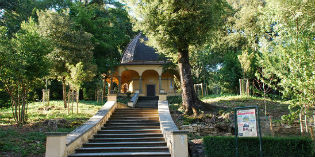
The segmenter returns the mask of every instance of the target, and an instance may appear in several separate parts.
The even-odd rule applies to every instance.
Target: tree
[[[91,79],[93,77],[96,70],[96,66],[93,60],[93,46],[91,41],[92,35],[88,33],[81,29],[74,29],[74,25],[66,11],[61,12],[45,11],[39,11],[38,14],[38,18],[40,30],[42,35],[49,38],[54,47],[53,51],[48,55],[53,62],[51,73],[51,76],[57,78],[62,81],[63,87],[63,93],[64,107],[67,108],[66,93],[66,78],[69,74],[69,72],[66,65],[68,64],[72,65],[76,65],[77,63],[82,62],[84,66],[84,70]]]
[[[220,25],[222,21],[226,4],[222,1],[216,0],[195,0],[191,1],[181,0],[172,1],[164,0],[135,0],[131,3],[127,2],[135,8],[134,12],[137,16],[138,21],[136,25],[139,29],[145,33],[151,41],[151,44],[161,52],[173,57],[178,63],[180,73],[183,103],[186,109],[185,113],[189,114],[193,112],[196,114],[201,106],[202,102],[198,99],[193,87],[193,81],[191,71],[191,66],[189,60],[189,52],[191,51],[191,47],[203,45],[211,36],[214,31]]]
[[[264,12],[265,26],[265,30],[271,32],[268,36],[261,38],[261,55],[259,55],[259,64],[261,65],[263,77],[269,80],[267,84],[273,87],[278,86],[280,91],[287,97],[288,97],[294,101],[294,104],[290,107],[298,105],[300,108],[299,113],[304,112],[306,116],[309,107],[314,106],[315,100],[315,74],[314,76],[315,64],[314,60],[315,54],[315,46],[314,41],[315,31],[314,22],[315,4],[311,1],[301,1],[279,0],[267,0],[267,6]],[[307,117],[305,117],[305,124],[307,128]]]
[[[114,68],[120,64],[121,55],[126,46],[129,42],[134,33],[132,30],[132,25],[129,18],[128,13],[124,8],[122,4],[118,2],[109,3],[111,7],[107,7],[109,2],[104,2],[101,0],[96,0],[89,3],[90,4],[74,3],[70,8],[70,15],[71,19],[74,23],[76,29],[82,29],[87,32],[93,35],[91,39],[94,48],[93,53],[94,59],[97,66],[97,75],[98,75],[94,81],[89,83],[85,83],[84,88],[84,95],[92,95],[86,92],[92,90],[86,88],[93,88],[93,90],[101,90],[97,88],[103,89],[103,93],[106,93],[105,87],[105,83],[101,86],[97,86],[95,85],[101,81],[105,82],[104,74],[108,74],[108,71],[113,71]],[[91,86],[86,86],[89,84]]]
[[[0,5],[0,10],[3,9],[3,14],[0,18],[0,25],[4,26],[7,28],[9,37],[20,30],[21,22],[26,21],[31,17],[35,19],[37,18],[35,10],[39,10],[52,9],[59,10],[66,7],[70,4],[70,0],[39,0],[41,1],[35,0],[1,0]]]
[[[75,65],[70,65],[68,64],[66,65],[68,70],[70,71],[70,75],[68,75],[67,80],[67,81],[70,85],[70,91],[68,92],[72,91],[72,96],[74,91],[76,92],[76,97],[77,109],[77,113],[79,112],[78,110],[79,96],[79,92],[84,81],[89,79],[89,75],[84,71],[83,67],[84,67],[82,62],[80,62]]]
[[[98,74],[102,74],[114,69],[114,67],[120,64],[121,54],[126,46],[129,42],[134,33],[132,30],[132,25],[129,18],[127,11],[122,7],[120,3],[113,3],[114,7],[104,7],[105,3],[101,0],[96,1],[92,1],[89,5],[84,5],[81,3],[75,3],[71,6],[70,11],[70,15],[71,19],[74,23],[77,29],[82,29],[87,32],[93,35],[92,38],[94,48],[93,53],[95,61],[98,67]]]
[[[6,92],[10,95],[12,108],[13,112],[13,116],[18,124],[24,124],[27,119],[28,97],[29,92],[36,80],[43,77],[48,74],[49,62],[46,56],[51,50],[48,40],[44,38],[39,34],[38,27],[32,18],[26,22],[22,23],[20,31],[14,35],[12,39],[8,39],[7,31],[4,27],[0,27],[0,50],[1,54],[0,59],[1,62],[0,67],[0,80],[4,85]]]

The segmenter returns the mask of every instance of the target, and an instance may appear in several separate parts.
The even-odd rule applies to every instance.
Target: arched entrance
[[[153,70],[147,70],[143,72],[141,77],[142,79],[143,84],[142,88],[143,90],[143,94],[147,96],[157,96],[159,93],[159,75],[157,71]]]
[[[122,72],[121,77],[121,83],[123,86],[121,87],[123,87],[120,92],[123,93],[131,92],[132,93],[139,92],[139,77],[140,79],[139,73],[133,70],[126,70]]]

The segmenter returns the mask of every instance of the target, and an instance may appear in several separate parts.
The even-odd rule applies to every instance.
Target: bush
[[[117,102],[124,104],[128,104],[128,103],[130,99],[126,96],[118,96],[117,98]]]
[[[182,97],[180,96],[168,96],[167,99],[170,105],[171,104],[181,104],[182,102]]]
[[[314,145],[313,141],[309,138],[303,137],[262,137],[263,157],[309,157],[313,156],[314,150]],[[228,157],[235,156],[235,137],[229,136],[208,136],[204,138],[204,143],[206,154],[210,157]],[[239,157],[250,157],[259,156],[259,139],[250,137],[243,137],[238,139],[239,153]]]

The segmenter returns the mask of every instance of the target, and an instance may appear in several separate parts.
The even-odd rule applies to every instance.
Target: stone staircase
[[[136,108],[152,108],[157,109],[158,107],[158,101],[159,97],[157,96],[140,96],[138,99],[136,106],[135,104]]]
[[[149,102],[146,98],[141,100],[139,106],[144,108],[133,108],[117,109],[113,114],[109,120],[94,137],[95,138],[89,139],[88,143],[83,144],[83,148],[76,149],[75,153],[68,157],[102,157],[100,156],[109,157],[142,157],[146,156],[151,157],[171,157],[170,153],[162,133],[161,134],[160,125],[157,109],[149,108],[153,104],[146,104],[142,102]]]

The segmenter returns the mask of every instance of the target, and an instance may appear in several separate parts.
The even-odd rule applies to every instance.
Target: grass
[[[27,123],[23,126],[17,126],[12,116],[11,108],[0,108],[0,156],[11,156],[15,157],[25,156],[40,157],[44,156],[45,148],[45,143],[46,137],[45,132],[53,131],[62,132],[70,132],[82,124],[96,113],[100,109],[103,104],[98,104],[93,101],[80,101],[79,106],[79,114],[76,113],[76,104],[74,104],[73,115],[72,113],[68,114],[68,112],[63,106],[63,101],[50,101],[50,105],[44,105],[40,102],[34,102],[29,104]],[[54,120],[58,123],[51,125],[48,123],[53,120]]]
[[[265,104],[267,108],[267,114],[272,116],[276,119],[281,119],[281,116],[289,113],[288,105],[289,107],[290,102],[286,101],[274,100],[272,100],[268,98],[265,99],[262,97],[244,96],[236,95],[211,95],[201,98],[202,102],[203,101],[210,104],[218,106],[227,108],[227,110],[232,110],[236,107],[251,106],[258,106],[260,109],[260,114],[264,116],[265,110]]]

